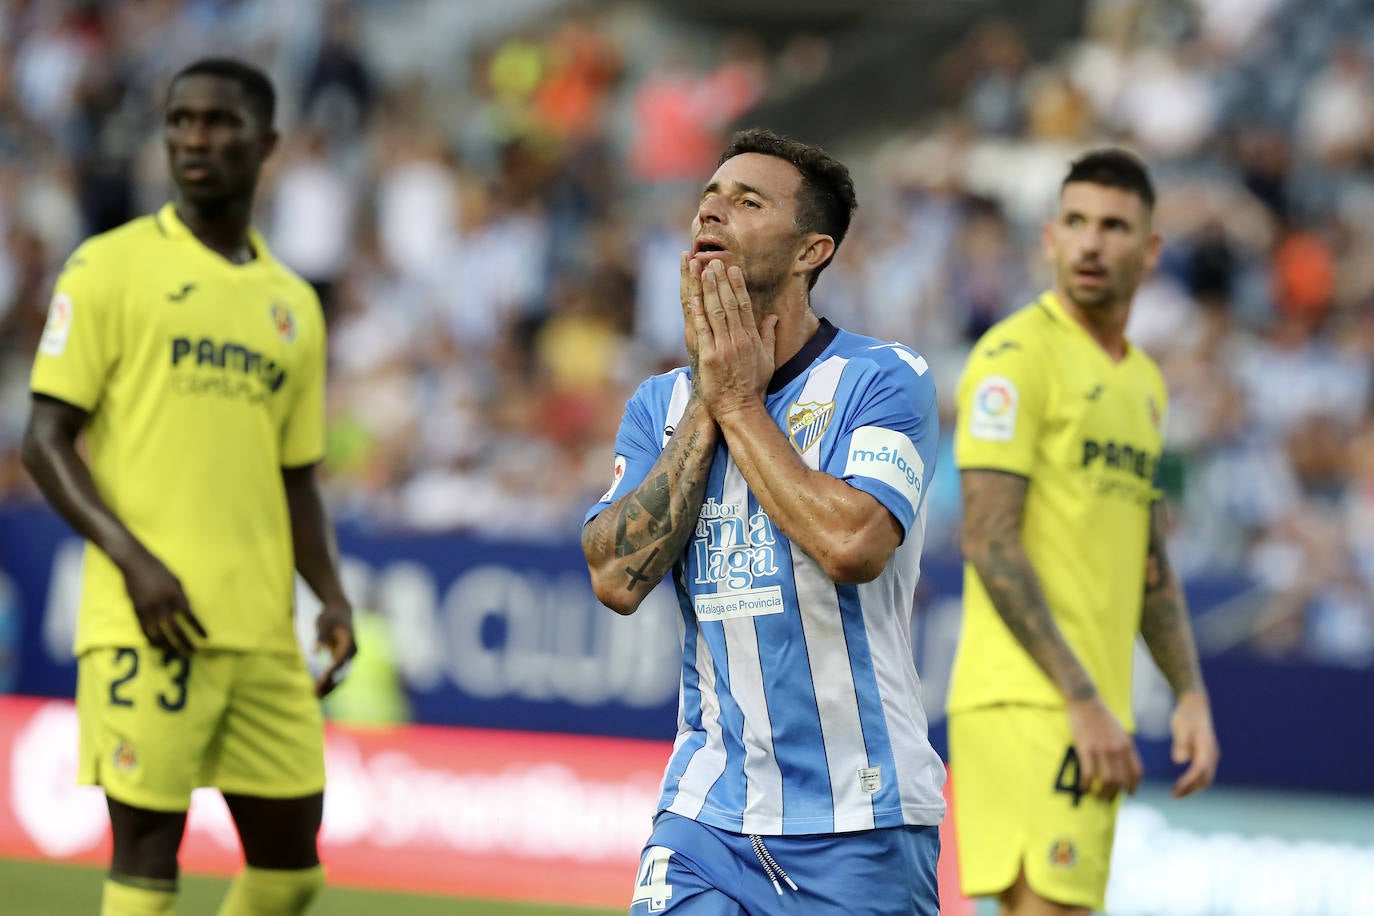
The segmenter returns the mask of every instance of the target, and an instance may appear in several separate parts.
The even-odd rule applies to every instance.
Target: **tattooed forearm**
[[[583,532],[583,546],[598,598],[621,613],[630,613],[680,558],[694,530],[706,488],[718,434],[713,422],[697,402],[692,400],[671,438],[644,482],[589,522]]]
[[[1087,700],[1097,696],[1095,685],[1065,640],[1052,615],[1038,577],[1020,541],[1020,527],[1028,481],[1022,477],[997,471],[965,471],[961,476],[964,516],[961,540],[965,557],[972,563],[997,612],[1014,637],[1068,699]]]
[[[626,585],[626,589],[634,589],[640,582],[649,582],[649,576],[644,573],[645,569],[648,568],[660,551],[660,547],[654,547],[652,551],[640,567],[627,566],[625,570],[628,577]]]
[[[645,482],[628,496],[626,504],[619,514],[616,525],[615,556],[622,557],[633,554],[670,533],[673,527],[672,512],[672,490],[670,481],[667,473],[661,473]]]
[[[1188,691],[1202,691],[1203,684],[1198,657],[1182,587],[1168,560],[1165,545],[1163,507],[1157,502],[1152,509],[1145,586],[1140,631],[1149,650],[1176,695]]]

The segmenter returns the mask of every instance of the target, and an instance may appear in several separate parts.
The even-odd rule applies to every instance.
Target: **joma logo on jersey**
[[[1085,469],[1098,462],[1107,468],[1126,471],[1143,480],[1153,480],[1156,457],[1144,449],[1138,449],[1128,444],[1120,444],[1113,441],[1100,442],[1086,438],[1083,443],[1081,465]]]
[[[699,516],[693,540],[697,570],[695,582],[699,585],[720,584],[731,590],[746,589],[752,586],[755,577],[774,576],[778,571],[775,554],[776,537],[767,515],[758,509],[746,522],[734,505],[722,505],[713,499],[707,499]]]
[[[247,347],[233,342],[218,343],[210,338],[191,339],[183,337],[172,338],[172,349],[171,358],[173,367],[179,366],[183,361],[196,366],[209,366],[214,368],[258,377],[267,390],[276,393],[286,380],[286,370],[274,361]]]

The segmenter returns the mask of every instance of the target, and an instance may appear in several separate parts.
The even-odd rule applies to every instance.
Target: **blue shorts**
[[[758,837],[734,834],[669,812],[660,812],[644,850],[629,912],[633,916],[664,912],[680,916],[741,916],[745,914],[807,914],[811,916],[938,916],[937,862],[940,844],[937,826],[907,826],[848,833]]]

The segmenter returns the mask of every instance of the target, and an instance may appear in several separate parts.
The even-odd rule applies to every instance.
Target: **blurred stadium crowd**
[[[266,66],[278,83],[284,141],[261,193],[257,221],[280,257],[317,285],[332,328],[328,486],[339,519],[372,525],[570,540],[609,477],[612,440],[625,397],[646,374],[682,361],[676,266],[698,190],[727,134],[767,100],[801,96],[828,77],[832,47],[819,33],[799,31],[780,43],[743,31],[664,25],[654,6],[632,3],[267,0],[134,0],[118,3],[8,0],[0,14],[0,500],[36,500],[15,456],[27,408],[26,380],[56,270],[82,237],[156,208],[169,193],[157,127],[166,77],[199,53],[235,51]],[[1092,143],[1122,142],[1146,157],[1161,188],[1158,223],[1167,243],[1162,267],[1137,298],[1130,334],[1161,362],[1172,392],[1164,486],[1176,509],[1173,554],[1184,574],[1241,574],[1261,586],[1238,639],[1262,651],[1356,665],[1374,665],[1374,74],[1374,4],[1358,0],[1090,0],[1077,33],[1037,56],[1013,22],[986,17],[938,61],[931,105],[887,128],[830,144],[857,172],[861,207],[854,230],[816,291],[816,310],[841,325],[913,345],[937,370],[949,432],[954,385],[971,341],[1046,285],[1037,240],[1069,158]],[[957,478],[947,443],[932,496],[928,551],[956,550]]]

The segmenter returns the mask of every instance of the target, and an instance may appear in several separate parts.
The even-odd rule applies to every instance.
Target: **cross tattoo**
[[[627,566],[625,571],[628,576],[627,588],[634,589],[639,583],[648,581],[649,577],[642,572],[659,552],[660,548],[656,546],[651,553],[641,565],[638,569]]]

